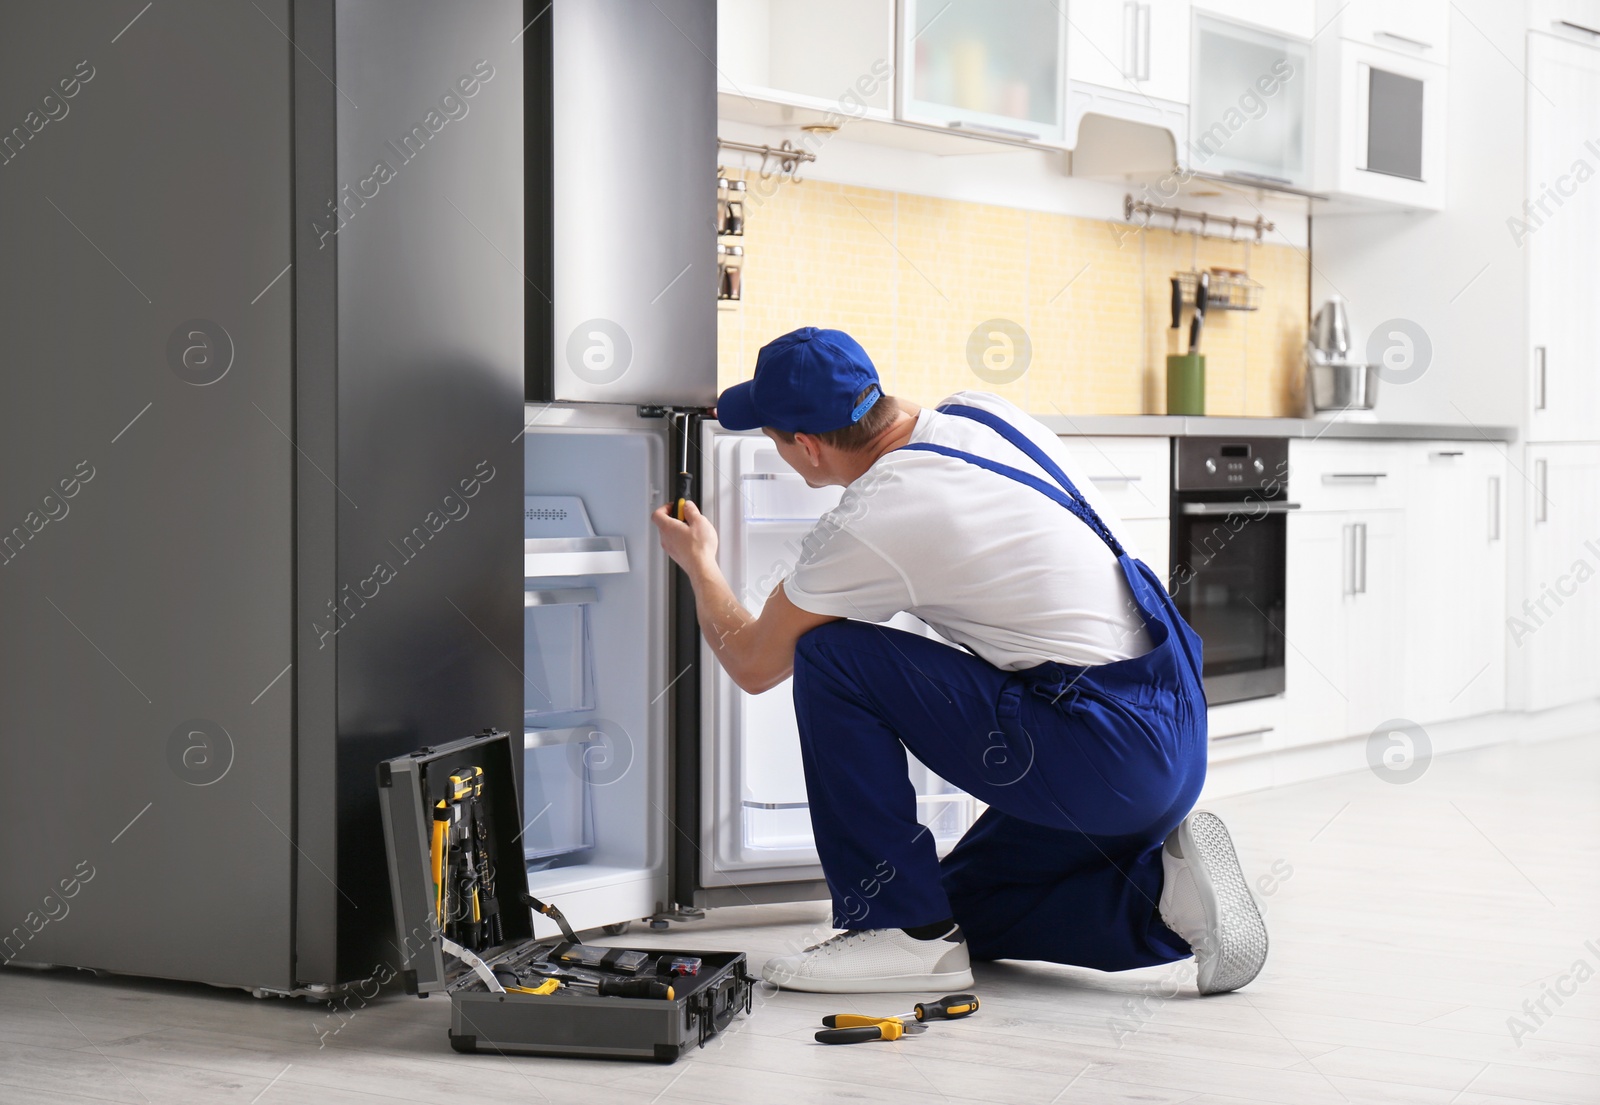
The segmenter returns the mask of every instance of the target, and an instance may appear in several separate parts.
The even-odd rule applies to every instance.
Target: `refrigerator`
[[[719,529],[721,565],[740,600],[755,613],[793,563],[807,529],[838,501],[842,489],[809,489],[760,433],[730,433],[702,414],[716,399],[716,5],[714,0],[557,0],[539,26],[552,55],[551,84],[530,90],[551,96],[548,106],[530,99],[529,119],[552,119],[547,158],[530,146],[528,257],[549,277],[550,296],[530,291],[525,516],[525,810],[530,888],[584,927],[692,918],[708,907],[828,897],[813,842],[789,681],[761,695],[746,695],[727,678],[700,637],[687,584],[662,553],[648,515],[672,496],[680,467],[691,470],[700,507]],[[977,802],[913,762],[921,817],[942,849],[953,844],[980,812]],[[555,935],[554,927],[536,917],[539,935]],[[929,632],[903,615],[899,626]]]
[[[203,982],[269,994],[323,995],[398,970],[374,771],[381,760],[492,727],[522,734],[523,848],[531,889],[587,929],[729,904],[824,897],[809,825],[787,685],[753,698],[733,688],[702,648],[684,580],[662,555],[648,515],[671,494],[686,451],[702,505],[722,530],[724,566],[744,600],[757,608],[806,527],[838,494],[803,488],[759,435],[727,433],[701,416],[716,395],[716,5],[714,0],[256,0],[169,0],[136,13],[108,0],[9,6],[0,13],[0,92],[19,105],[54,87],[50,121],[0,149],[0,316],[13,366],[0,381],[0,641],[0,757],[12,825],[27,829],[0,854],[0,969],[52,965]],[[946,844],[976,815],[972,801],[921,771],[924,816]]]

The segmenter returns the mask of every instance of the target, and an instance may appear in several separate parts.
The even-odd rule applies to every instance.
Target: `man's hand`
[[[664,551],[683,568],[695,592],[698,622],[715,656],[738,686],[755,695],[780,684],[791,673],[796,642],[807,630],[836,619],[802,610],[790,602],[781,584],[769,596],[758,619],[754,617],[740,604],[716,564],[718,537],[715,528],[690,501],[685,503],[685,522],[674,518],[671,506],[659,508],[652,514]]]
[[[692,501],[684,501],[685,521],[679,521],[675,516],[671,505],[658,508],[653,514],[652,519],[658,530],[662,547],[667,554],[693,578],[698,572],[715,565],[718,545],[718,536],[714,527],[701,513]]]

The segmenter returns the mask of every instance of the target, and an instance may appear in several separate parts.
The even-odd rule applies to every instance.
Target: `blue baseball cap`
[[[759,351],[753,379],[728,388],[720,396],[716,408],[718,421],[729,430],[744,430],[769,427],[790,433],[822,434],[854,425],[883,395],[875,367],[861,345],[843,331],[805,327],[776,338]]]

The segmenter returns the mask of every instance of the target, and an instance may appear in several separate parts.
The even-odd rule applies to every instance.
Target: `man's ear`
[[[800,446],[806,457],[809,464],[814,468],[819,468],[822,463],[822,444],[820,438],[803,432],[795,432],[794,437],[795,442]]]

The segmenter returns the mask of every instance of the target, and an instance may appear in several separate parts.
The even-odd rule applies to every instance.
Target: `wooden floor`
[[[1396,1103],[1475,1105],[1600,1102],[1600,742],[1597,738],[1526,746],[1508,745],[1435,760],[1420,780],[1397,786],[1366,773],[1214,802],[1230,824],[1267,913],[1274,949],[1264,974],[1244,992],[1201,1000],[1194,995],[1190,964],[1121,974],[1022,963],[979,966],[982,1013],[899,1043],[829,1048],[810,1041],[816,1020],[828,1011],[896,1012],[906,999],[767,995],[722,1038],[673,1066],[458,1056],[446,1046],[446,1003],[387,996],[353,1015],[336,1035],[315,1005],[189,986],[10,970],[0,973],[0,1102],[330,1102],[721,1102],[804,1101],[1072,1103],[1170,1105]],[[629,942],[746,949],[755,964],[811,936],[825,912],[817,905],[726,910],[662,936],[629,935]]]

